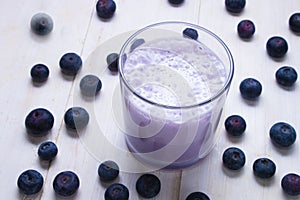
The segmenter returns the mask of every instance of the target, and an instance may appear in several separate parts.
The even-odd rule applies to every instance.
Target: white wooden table
[[[225,107],[220,130],[220,140],[211,153],[197,165],[180,171],[155,171],[162,183],[162,190],[154,200],[184,200],[189,193],[196,191],[203,191],[213,200],[294,199],[284,194],[280,185],[281,177],[290,172],[300,173],[299,157],[300,157],[299,138],[290,150],[281,150],[273,146],[268,135],[270,127],[276,122],[283,121],[290,123],[300,133],[299,107],[298,102],[300,97],[298,81],[291,90],[282,89],[275,81],[275,70],[284,65],[289,65],[299,69],[300,38],[289,30],[288,19],[292,13],[300,10],[300,0],[281,1],[277,0],[248,0],[243,12],[239,15],[232,15],[226,11],[223,0],[186,0],[184,4],[178,7],[171,6],[166,0],[116,0],[117,11],[110,21],[102,21],[96,16],[95,0],[56,0],[48,1],[34,0],[6,1],[2,0],[0,8],[0,51],[1,70],[0,89],[0,125],[2,130],[0,134],[0,195],[2,199],[60,199],[55,195],[52,185],[55,175],[64,170],[72,170],[78,174],[81,184],[78,192],[73,198],[78,200],[95,199],[104,199],[104,191],[108,185],[100,182],[96,171],[100,161],[82,138],[67,131],[63,119],[64,112],[71,106],[86,106],[93,114],[90,122],[89,127],[84,134],[88,134],[101,123],[110,124],[112,102],[103,110],[97,110],[107,100],[118,79],[117,75],[106,75],[107,71],[101,71],[101,66],[90,66],[87,62],[96,62],[91,58],[99,46],[115,40],[115,44],[106,48],[118,52],[120,35],[156,22],[171,20],[185,21],[201,25],[211,30],[221,37],[232,51],[235,62],[235,74]],[[25,116],[35,107],[43,107],[49,109],[55,117],[54,126],[50,134],[41,138],[32,138],[27,135],[24,123]],[[44,176],[45,182],[43,189],[38,195],[25,196],[19,192],[16,184],[19,174],[26,169],[36,169]],[[93,72],[94,69],[103,80],[103,89],[100,96],[91,102],[83,101],[78,94],[78,80],[87,73]],[[84,63],[83,68],[74,80],[66,80],[61,74],[58,64],[60,57],[67,52],[75,52],[81,55]],[[223,151],[230,146],[240,147],[246,153],[246,164],[240,172],[231,172],[223,168],[221,159]],[[248,77],[255,77],[263,84],[263,91],[258,101],[251,105],[241,98],[238,88],[241,80]],[[54,19],[54,31],[49,35],[43,38],[32,33],[29,25],[31,17],[38,12],[46,12]],[[275,61],[267,55],[265,47],[267,39],[274,35],[280,35],[287,39],[289,46],[289,51],[283,60]],[[270,180],[262,181],[255,178],[252,169],[253,161],[259,157],[269,157],[277,164],[276,175]],[[228,137],[223,126],[224,118],[232,114],[238,114],[244,117],[247,122],[247,130],[241,139],[233,139]],[[58,146],[60,152],[50,166],[40,161],[37,154],[38,145],[45,140],[53,140]],[[50,69],[50,77],[46,83],[38,87],[31,83],[30,68],[37,63],[45,63]],[[244,19],[250,19],[256,24],[256,33],[251,41],[243,41],[238,37],[236,29],[238,22]],[[129,188],[131,200],[140,199],[135,189],[135,182],[140,174],[121,171],[120,176],[115,182],[121,182]],[[99,55],[100,65],[105,62],[106,54]],[[106,125],[107,131],[113,132],[113,127]],[[108,138],[122,139],[111,134]],[[130,154],[122,160],[132,159]]]

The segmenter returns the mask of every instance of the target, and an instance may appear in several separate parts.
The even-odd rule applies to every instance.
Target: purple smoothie
[[[212,148],[216,137],[215,130],[218,124],[219,119],[225,99],[225,94],[221,95],[218,101],[208,101],[214,95],[223,87],[226,80],[226,73],[223,65],[219,58],[209,49],[199,42],[180,37],[182,38],[172,38],[161,40],[156,40],[143,44],[127,55],[123,68],[124,79],[129,86],[130,84],[130,90],[126,85],[121,83],[122,95],[124,99],[124,114],[126,133],[126,140],[128,147],[135,156],[149,164],[161,168],[181,168],[192,165],[208,154]],[[202,105],[203,101],[210,102]]]

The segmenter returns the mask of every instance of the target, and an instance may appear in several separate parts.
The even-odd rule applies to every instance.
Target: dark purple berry
[[[81,69],[82,63],[81,57],[75,53],[67,53],[63,55],[60,60],[59,63],[62,73],[69,76],[73,76],[77,74],[80,69]]]
[[[33,110],[26,116],[25,121],[25,126],[27,130],[28,133],[33,135],[34,136],[43,136],[49,131],[52,129],[54,122],[54,118],[50,111],[46,110],[48,109],[40,108],[38,108]]]
[[[176,5],[182,4],[184,1],[185,0],[168,0],[169,3]]]
[[[18,176],[17,184],[20,191],[27,195],[30,195],[38,193],[42,189],[44,182],[43,176],[37,171],[32,169],[30,169],[21,173],[19,177]]]
[[[288,194],[288,195],[295,196],[300,194],[300,176],[298,174],[290,173],[284,176],[281,181],[281,186],[284,192]]]
[[[116,179],[119,174],[119,167],[116,162],[109,160],[107,160],[99,165],[98,170],[98,174],[100,178],[101,181],[105,181],[105,182],[114,180],[115,179]]]
[[[58,149],[54,142],[48,141],[47,141],[40,144],[40,145],[38,149],[38,155],[41,160],[45,160],[49,161],[53,160],[56,156],[58,152]]]
[[[30,27],[31,25],[31,30],[35,33],[39,35],[46,35],[50,33],[53,29],[53,21],[51,17],[48,14],[44,13],[37,13],[31,18]]]
[[[201,192],[193,192],[189,194],[185,200],[210,200],[210,199],[205,193]]]
[[[67,127],[68,128],[76,130],[84,129],[82,128],[86,127],[89,121],[89,115],[87,111],[84,108],[80,107],[70,107],[66,112],[64,116],[64,120]]]
[[[280,147],[288,147],[292,145],[295,142],[296,138],[296,132],[294,128],[289,124],[284,122],[277,122],[279,123],[275,123],[270,129],[269,134],[272,142],[276,145]]]
[[[71,196],[76,193],[80,185],[80,181],[78,177],[74,172],[70,171],[63,171],[56,175],[53,182],[53,188],[55,192],[55,193],[63,197],[67,197]]]
[[[142,174],[138,179],[136,183],[136,189],[139,195],[144,198],[152,198],[156,196],[160,191],[161,187],[161,183],[159,179],[156,175],[152,174]]]
[[[112,0],[98,0],[96,4],[96,11],[98,16],[103,19],[107,19],[111,18],[114,14],[116,10],[116,5],[114,1]]]
[[[276,80],[280,85],[288,87],[292,86],[296,81],[297,79],[297,74],[296,70],[292,67],[288,66],[283,66],[277,70],[275,75],[276,79]]]
[[[119,183],[113,183],[107,188],[104,194],[104,196],[105,200],[128,200],[129,198],[129,192],[128,188],[124,185]]]
[[[239,136],[243,134],[246,128],[246,122],[241,116],[237,115],[231,115],[233,116],[229,116],[225,121],[225,128],[228,134],[232,135],[233,136]]]
[[[274,162],[268,158],[257,158],[253,164],[253,169],[254,175],[260,178],[269,178],[273,176],[275,174],[276,170],[276,166]]]
[[[241,82],[239,87],[242,97],[249,100],[253,100],[260,96],[260,95],[262,91],[262,87],[261,83],[257,80],[253,78],[246,78]]]
[[[288,44],[286,40],[282,37],[278,36],[274,36],[269,39],[268,40],[266,46],[267,51],[268,55],[274,58],[281,58],[287,53],[288,49]]]
[[[131,44],[130,48],[130,52],[131,52],[138,47],[145,43],[145,40],[142,38],[141,38],[134,40],[135,41]]]
[[[106,60],[109,70],[113,72],[117,72],[118,70],[118,66],[119,54],[117,53],[109,53],[111,54],[107,55]]]
[[[300,13],[295,13],[291,15],[289,19],[289,25],[290,29],[296,33],[300,33]]]
[[[255,31],[255,27],[254,23],[250,20],[244,20],[240,21],[237,27],[238,34],[241,38],[246,39],[248,39],[252,37]]]
[[[84,76],[80,81],[80,85],[79,83],[80,90],[82,94],[89,97],[93,97],[98,94],[102,87],[102,83],[100,79],[97,76],[89,74],[91,75],[89,75]]]
[[[225,5],[227,10],[232,13],[238,13],[242,12],[242,11],[244,8],[246,4],[246,0],[225,0]]]
[[[237,170],[241,169],[244,165],[246,161],[246,158],[244,152],[240,149],[235,147],[231,147],[227,149],[226,149],[223,154],[222,160],[225,167],[231,170]]]
[[[198,36],[197,30],[193,29],[194,28],[187,28],[183,30],[183,36],[191,39],[197,40]]]
[[[30,72],[32,79],[33,82],[39,82],[37,83],[43,82],[47,80],[49,75],[49,70],[47,66],[43,64],[37,64],[32,67]]]

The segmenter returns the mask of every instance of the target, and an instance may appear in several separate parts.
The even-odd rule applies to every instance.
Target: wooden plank
[[[184,15],[177,15],[175,9],[166,2],[162,3],[159,1],[148,2],[135,0],[130,2],[116,1],[118,6],[115,16],[110,20],[105,22],[100,20],[94,11],[92,11],[92,19],[84,45],[84,49],[82,53],[84,61],[84,66],[74,83],[67,107],[76,106],[81,106],[85,108],[89,111],[91,118],[89,125],[79,138],[77,136],[73,138],[68,133],[63,124],[59,135],[58,142],[62,149],[61,161],[57,160],[60,164],[52,166],[49,170],[48,178],[53,178],[61,170],[71,169],[75,171],[80,177],[82,184],[78,193],[74,198],[79,199],[90,199],[103,198],[104,193],[109,184],[102,184],[97,176],[97,168],[100,162],[109,159],[116,160],[119,165],[121,170],[119,178],[114,182],[120,182],[127,186],[130,191],[131,199],[140,199],[135,189],[135,183],[138,177],[144,172],[154,173],[158,175],[162,182],[162,189],[159,195],[155,199],[178,199],[181,172],[171,172],[157,171],[153,172],[145,169],[140,169],[139,165],[128,151],[124,142],[124,136],[119,133],[118,127],[111,124],[113,119],[112,110],[113,104],[111,95],[118,83],[118,76],[109,74],[109,71],[104,69],[106,56],[111,52],[118,52],[126,38],[129,37],[128,31],[132,32],[133,30],[155,22],[162,21],[169,19],[182,19],[188,20],[193,19],[197,12],[198,2],[184,4],[183,9],[195,11]],[[100,77],[103,82],[103,87],[99,96],[94,100],[90,101],[82,97],[79,90],[79,82],[85,74],[94,74]],[[51,187],[52,181],[48,180],[46,184],[43,199],[52,199],[54,195]],[[149,4],[153,9],[142,10],[141,7],[148,7],[144,4]],[[141,22],[140,18],[141,16],[150,16]],[[103,136],[99,138],[99,131],[103,131]],[[131,9],[136,11],[136,13],[127,13]],[[124,151],[117,151],[116,148],[122,148]],[[113,150],[110,144],[116,145]],[[169,10],[175,10],[172,12],[166,12]]]
[[[140,9],[141,1],[134,1],[128,2],[116,1],[118,6],[116,15],[108,22],[100,21],[94,10],[92,19],[84,46],[83,57],[85,61],[85,65],[80,74],[74,82],[73,90],[67,107],[80,105],[86,108],[90,112],[92,117],[89,125],[82,138],[70,138],[67,132],[63,125],[58,140],[58,144],[61,144],[62,148],[64,162],[57,160],[60,164],[52,166],[49,171],[48,177],[54,177],[59,170],[70,169],[76,171],[81,179],[82,185],[78,193],[75,198],[80,199],[91,198],[89,199],[101,198],[104,194],[105,189],[109,185],[100,183],[96,173],[99,163],[105,159],[119,159],[120,168],[121,170],[120,177],[117,181],[122,183],[130,189],[131,199],[140,199],[135,190],[135,182],[140,174],[121,164],[128,165],[133,160],[132,155],[125,152],[124,157],[119,158],[118,154],[108,153],[111,149],[106,149],[105,142],[104,143],[99,140],[94,142],[97,146],[98,141],[100,148],[93,149],[93,142],[94,137],[88,137],[88,134],[97,134],[98,126],[102,127],[102,122],[109,125],[103,127],[104,131],[105,136],[108,142],[121,144],[125,149],[124,138],[116,133],[116,128],[110,125],[107,119],[113,119],[110,113],[111,97],[109,92],[114,90],[115,85],[114,83],[118,82],[117,77],[107,76],[108,71],[103,72],[100,68],[105,66],[105,56],[111,51],[117,52],[124,41],[119,38],[124,39],[124,35],[119,37],[118,34],[132,30],[159,20],[160,21],[166,16],[171,19],[182,18],[190,19],[196,15],[192,12],[188,15],[177,15],[175,11],[169,13],[171,15],[166,15],[168,9],[178,9],[170,7],[166,2],[162,3],[157,1],[150,5],[154,8],[159,8],[160,14],[154,15],[151,9],[147,10],[148,13],[143,13],[146,11]],[[95,102],[90,102],[80,96],[79,91],[78,84],[81,78],[87,73],[92,73],[97,75],[103,80],[103,89],[99,97],[95,98]],[[156,199],[177,199],[179,188],[180,172],[166,172],[160,171],[156,173],[162,181],[162,191]],[[53,192],[51,192],[51,181],[48,181],[44,187],[48,189],[44,193],[43,199],[53,198]],[[129,8],[137,11],[137,16],[149,16],[148,21],[141,21],[141,17],[134,17],[128,14]],[[102,54],[101,49],[98,54],[98,59],[90,56],[97,56],[93,54],[96,47],[102,49],[101,45],[107,45]],[[193,10],[195,6],[187,3],[185,6],[189,6],[187,9]],[[106,153],[103,155],[96,150],[100,149]],[[113,45],[106,44],[109,42],[117,43]],[[68,149],[74,149],[77,151],[68,151]],[[116,138],[122,140],[118,142]],[[132,160],[126,162],[128,159]]]
[[[0,157],[2,161],[0,170],[1,176],[0,187],[1,185],[1,197],[9,199],[27,199],[27,197],[18,192],[16,182],[20,173],[29,168],[37,169],[40,173],[47,179],[48,167],[43,165],[38,158],[37,153],[38,146],[42,141],[49,140],[54,140],[58,136],[63,114],[72,84],[72,82],[63,78],[60,71],[58,64],[60,57],[65,53],[69,51],[80,53],[90,17],[90,13],[91,7],[94,1],[79,1],[75,4],[72,4],[73,1],[52,1],[50,4],[43,1],[20,1],[16,2],[2,2],[0,10],[2,14],[0,28],[1,55],[0,55],[2,70],[0,82],[1,98],[0,102],[1,117],[0,122],[3,129],[0,139],[1,152]],[[27,114],[36,107],[44,107],[50,110],[55,118],[54,126],[50,134],[42,138],[33,139],[27,136],[24,123]],[[30,29],[30,21],[32,16],[38,12],[45,12],[51,15],[54,21],[54,30],[48,36],[42,37],[33,34]],[[34,86],[31,81],[30,70],[33,65],[40,62],[48,65],[50,72],[50,76],[48,80],[44,85],[38,86]],[[29,199],[41,199],[42,193],[40,194]],[[83,16],[78,18],[78,9]],[[70,4],[72,9],[67,9]]]
[[[275,72],[280,66],[287,65],[294,66],[297,70],[297,49],[299,49],[299,42],[295,42],[300,38],[289,30],[288,23],[288,18],[300,5],[298,1],[292,1],[287,4],[279,1],[248,1],[244,11],[239,15],[235,16],[228,13],[225,9],[223,1],[208,2],[202,0],[199,21],[199,23],[215,32],[227,43],[233,54],[235,62],[235,74],[225,107],[223,118],[220,122],[221,127],[220,132],[221,136],[219,142],[210,155],[196,166],[183,172],[181,191],[181,200],[191,191],[198,190],[205,192],[213,199],[291,199],[283,194],[280,184],[281,178],[288,172],[299,172],[300,168],[297,164],[299,155],[299,144],[297,140],[292,149],[288,150],[280,150],[271,143],[269,136],[269,129],[275,122],[284,121],[289,123],[298,129],[299,125],[299,121],[294,113],[297,113],[296,103],[298,86],[289,91],[279,87],[275,80]],[[231,146],[236,146],[244,150],[247,159],[246,164],[242,170],[238,172],[231,172],[222,166],[222,155],[224,150]],[[258,79],[263,85],[263,91],[261,96],[257,102],[251,103],[244,101],[240,96],[238,87],[241,81],[248,77],[253,77]],[[267,40],[274,35],[280,35],[287,39],[290,46],[287,56],[282,61],[275,61],[267,55],[265,47]],[[254,177],[252,167],[254,160],[260,157],[269,157],[277,164],[277,171],[274,177],[270,180],[263,181]],[[224,119],[231,114],[239,114],[244,117],[248,125],[244,136],[240,139],[233,139],[228,137],[224,128]],[[243,19],[250,19],[256,24],[256,31],[254,37],[249,41],[243,41],[238,37],[236,29],[238,22]],[[199,177],[194,179],[191,177]]]

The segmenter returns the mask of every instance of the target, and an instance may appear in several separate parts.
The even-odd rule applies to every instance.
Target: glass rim
[[[152,105],[169,109],[187,109],[191,108],[198,107],[209,104],[210,103],[217,99],[229,88],[233,78],[234,70],[234,62],[232,54],[228,47],[225,43],[221,38],[211,31],[201,26],[187,22],[179,21],[165,21],[163,22],[153,23],[142,28],[133,33],[125,42],[122,46],[119,55],[119,61],[118,59],[119,67],[119,75],[120,79],[130,91],[133,95],[146,102]],[[194,104],[183,106],[175,106],[167,105],[155,102],[148,99],[137,93],[130,85],[127,81],[123,72],[122,68],[125,50],[133,39],[141,33],[149,29],[157,27],[164,25],[168,25],[169,24],[180,24],[200,30],[208,34],[218,41],[226,52],[229,62],[230,66],[230,70],[226,79],[226,82],[224,83],[222,88],[218,90],[218,92],[209,98],[203,101]]]

